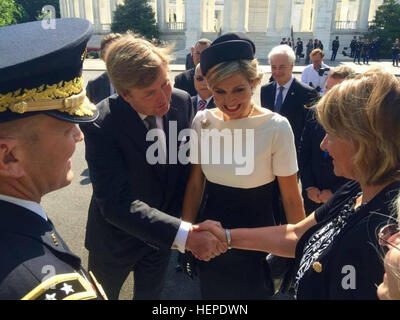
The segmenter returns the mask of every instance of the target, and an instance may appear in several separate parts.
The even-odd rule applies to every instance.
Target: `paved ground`
[[[87,251],[84,247],[84,239],[87,214],[92,188],[88,175],[87,166],[84,156],[84,143],[79,143],[77,147],[76,151],[73,157],[73,170],[75,174],[75,178],[71,185],[61,190],[56,191],[44,197],[42,203],[45,210],[56,226],[59,231],[70,247],[72,251],[81,257],[85,268],[87,265]],[[200,299],[199,288],[198,281],[193,281],[183,274],[175,271],[176,259],[175,251],[170,262],[166,286],[162,298],[166,300],[181,300]],[[86,60],[84,74],[85,82],[97,76],[103,72],[104,66],[102,62],[98,60]],[[120,299],[132,299],[132,277],[130,277],[125,284],[120,295]],[[356,68],[358,73],[365,72],[367,66],[358,66],[349,61],[343,61],[331,63],[326,61],[329,65],[334,66],[341,64],[348,64]],[[388,68],[397,75],[400,75],[400,68],[393,68],[390,61],[384,61],[379,63],[373,61],[371,65],[381,65]],[[183,69],[183,65],[171,65],[171,71],[170,76],[171,80]],[[267,82],[269,78],[269,66],[262,65],[263,70],[267,72],[263,80],[263,84]],[[295,66],[296,77],[299,78],[302,70],[305,66]],[[255,103],[259,103],[259,87],[254,96]]]

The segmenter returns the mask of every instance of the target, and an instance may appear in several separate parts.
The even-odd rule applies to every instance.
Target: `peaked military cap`
[[[202,74],[206,75],[209,70],[216,65],[220,63],[225,62],[237,60],[250,60],[254,59],[254,55],[256,50],[254,42],[243,33],[239,32],[234,32],[230,33],[227,33],[215,39],[209,47],[202,51],[200,58],[200,63]]]
[[[43,21],[38,21],[2,27],[0,29],[0,50],[1,54],[0,65],[0,123],[19,119],[38,114],[43,113],[61,120],[77,123],[90,122],[97,118],[98,113],[95,107],[86,97],[82,75],[82,68],[88,42],[92,34],[92,27],[90,22],[83,19],[71,18],[69,19],[55,19],[54,28],[44,25]]]

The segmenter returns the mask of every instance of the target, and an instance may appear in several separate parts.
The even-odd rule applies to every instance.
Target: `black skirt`
[[[265,259],[267,253],[245,250],[232,249],[208,262],[199,262],[199,270],[202,299],[268,299],[273,293],[273,285]],[[250,228],[274,225],[273,207],[274,183],[270,183],[254,188],[247,189],[224,186],[207,181],[206,189],[208,197],[201,215],[202,220],[213,220],[221,222],[223,228]]]

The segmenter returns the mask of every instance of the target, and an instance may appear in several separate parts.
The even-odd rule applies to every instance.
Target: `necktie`
[[[149,115],[151,116],[147,116],[143,121],[144,121],[145,125],[147,128],[149,130],[157,128],[156,121],[156,117],[153,115]]]
[[[201,99],[198,103],[197,109],[199,110],[197,111],[203,110],[206,106],[207,102],[205,100]]]
[[[281,108],[283,103],[283,93],[284,87],[282,86],[279,87],[279,92],[278,96],[276,100],[275,106],[275,110],[274,111],[278,113],[280,113]]]

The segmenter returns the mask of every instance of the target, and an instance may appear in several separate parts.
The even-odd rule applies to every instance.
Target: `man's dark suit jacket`
[[[174,87],[183,90],[187,92],[192,96],[193,96],[197,95],[197,92],[194,86],[194,80],[195,68],[192,68],[192,69],[185,71],[181,73],[175,77]]]
[[[191,96],[192,102],[192,103],[194,114],[196,114],[198,110],[197,109],[197,95],[192,97]],[[214,102],[214,98],[211,98],[211,99],[208,103],[206,107],[206,109],[211,109],[216,108],[216,106]]]
[[[0,300],[18,300],[24,298],[31,300],[45,300],[47,295],[55,300],[59,300],[80,293],[82,299],[98,299],[98,293],[92,289],[92,284],[87,280],[88,276],[82,268],[80,258],[72,253],[59,235],[50,221],[47,221],[35,213],[25,208],[6,201],[0,200],[1,223],[0,228]],[[64,291],[60,289],[65,285],[71,286],[72,291]],[[87,284],[86,289],[79,283],[80,281]],[[46,279],[48,286],[42,286]]]
[[[186,56],[185,69],[187,70],[191,69],[195,67],[193,60],[193,57],[191,53],[189,52]]]
[[[107,72],[104,72],[103,74],[98,77],[94,79],[89,81],[86,88],[86,94],[90,101],[95,104],[110,96],[110,81]]]
[[[304,127],[307,110],[304,106],[309,105],[317,98],[318,94],[316,90],[294,78],[292,83],[288,91],[280,111],[279,113],[287,118],[292,128],[294,135],[296,148],[298,149],[300,142],[302,132]],[[264,107],[274,111],[275,100],[277,83],[274,81],[261,87],[261,105]]]
[[[85,136],[86,154],[93,190],[89,211],[85,244],[86,248],[97,254],[116,257],[120,259],[129,259],[129,253],[134,256],[136,249],[144,245],[143,241],[153,247],[170,250],[180,225],[180,220],[174,217],[180,216],[184,192],[189,172],[189,166],[181,164],[151,165],[146,158],[146,151],[153,141],[146,141],[147,129],[136,111],[118,95],[114,95],[98,104],[100,116],[93,124],[80,125]],[[181,145],[175,136],[171,136],[170,142],[168,131],[169,121],[176,121],[178,133],[185,128],[190,128],[193,115],[193,110],[189,95],[181,90],[173,89],[169,112],[163,118],[164,130],[166,134],[167,148],[176,154]],[[136,203],[130,204],[135,200],[141,200]],[[171,215],[162,214],[165,212]]]
[[[325,152],[321,150],[320,145],[326,133],[322,126],[318,122],[315,117],[315,111],[313,107],[308,112],[306,121],[299,149],[298,157],[300,178],[304,190],[309,187],[316,187],[321,190],[328,189],[333,193],[344,184],[350,180],[342,177],[337,177],[334,173],[332,161],[331,157]]]

